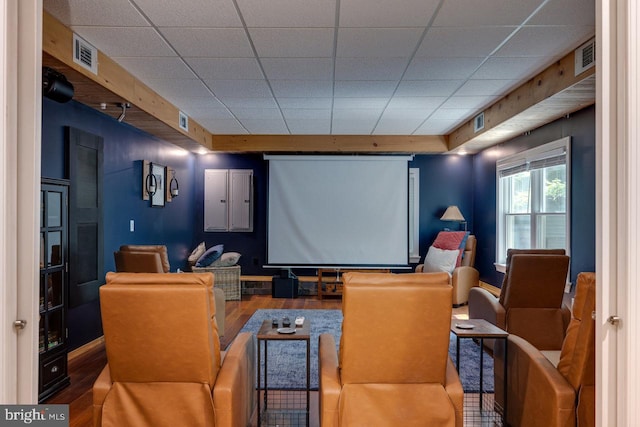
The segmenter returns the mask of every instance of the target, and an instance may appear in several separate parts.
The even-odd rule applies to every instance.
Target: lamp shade
[[[440,219],[444,221],[457,221],[464,222],[465,220],[458,207],[454,205],[448,207]]]

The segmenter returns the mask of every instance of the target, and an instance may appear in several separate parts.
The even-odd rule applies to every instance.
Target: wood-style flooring
[[[72,384],[45,402],[52,404],[69,404],[70,418],[70,427],[92,427],[92,385],[106,363],[106,355],[103,343],[69,360],[69,373]],[[315,297],[302,297],[295,299],[275,299],[270,296],[258,295],[249,296],[244,295],[241,301],[226,301],[225,332],[221,340],[221,348],[225,349],[256,310],[261,309],[341,309],[342,303],[341,299],[327,299],[319,300]],[[318,426],[317,394],[313,392],[311,401],[310,426]],[[458,318],[467,318],[467,307],[454,309],[454,316]]]

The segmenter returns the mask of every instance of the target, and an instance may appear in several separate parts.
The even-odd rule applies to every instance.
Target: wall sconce
[[[170,194],[172,199],[173,198],[178,197],[179,193],[179,184],[175,176],[175,171],[176,170],[172,169],[171,170],[172,177],[169,184]]]
[[[464,231],[467,231],[467,223],[464,217],[461,213],[458,207],[454,205],[448,207],[440,219],[440,220],[445,221],[460,222],[464,224]]]
[[[153,197],[156,194],[158,185],[156,176],[152,173],[153,167],[153,163],[150,162],[147,173],[145,177],[145,181],[144,186],[146,193],[149,197]]]

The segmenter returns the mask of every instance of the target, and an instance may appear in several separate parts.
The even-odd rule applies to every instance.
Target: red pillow
[[[453,250],[459,250],[458,258],[456,263],[456,267],[460,266],[462,257],[463,250],[460,249],[461,244],[467,233],[468,232],[462,231],[440,231],[432,245],[433,246],[440,249]]]

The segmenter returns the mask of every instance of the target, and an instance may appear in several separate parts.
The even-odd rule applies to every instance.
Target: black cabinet
[[[67,183],[43,179],[41,188],[40,235],[40,248],[39,337],[39,402],[43,401],[62,388],[69,384],[67,365],[67,319],[68,287],[68,187]]]

